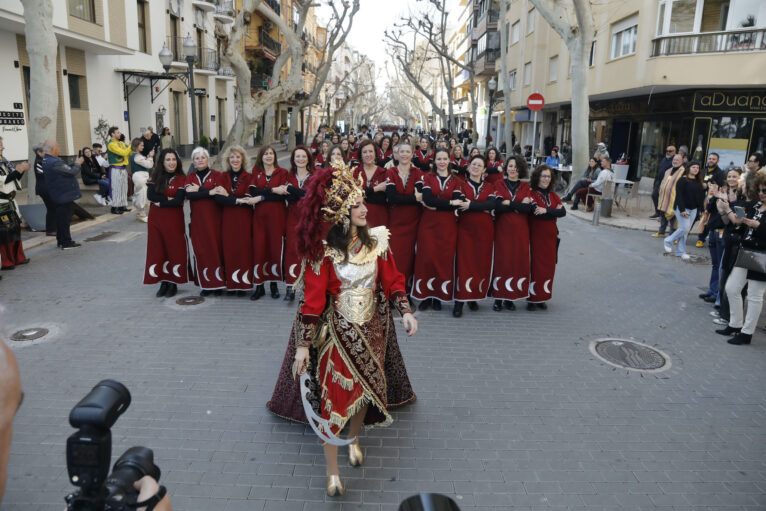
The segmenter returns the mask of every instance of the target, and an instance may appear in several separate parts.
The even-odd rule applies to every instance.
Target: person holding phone
[[[703,185],[700,162],[695,161],[687,163],[686,174],[677,183],[675,197],[675,216],[678,221],[678,228],[664,240],[664,249],[667,254],[672,252],[673,243],[677,240],[676,251],[675,255],[686,261],[691,258],[686,252],[686,239],[697,213],[704,205],[705,192]]]

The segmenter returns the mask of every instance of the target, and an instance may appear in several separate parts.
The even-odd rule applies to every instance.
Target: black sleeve
[[[237,205],[236,202],[237,197],[232,194],[225,196],[217,194],[213,197],[216,203],[220,205],[229,206],[233,206]]]
[[[496,203],[494,197],[492,197],[487,200],[479,202],[477,201],[471,201],[468,210],[471,211],[489,211],[495,208]]]
[[[163,194],[156,192],[154,183],[147,183],[147,197],[150,202],[157,203],[161,207],[177,207],[182,206],[185,198],[185,190],[181,189],[177,191],[176,195],[173,199],[169,199]]]
[[[377,192],[376,193],[372,187],[368,188],[365,188],[365,198],[366,202],[372,204],[385,205],[387,200],[387,196],[386,191]]]
[[[207,198],[209,198],[209,189],[200,187],[198,191],[194,192],[186,192],[186,198],[190,200],[197,200]]]
[[[686,201],[684,196],[686,192],[687,184],[685,178],[681,178],[678,182],[676,186],[676,198],[675,207],[683,212],[687,207]]]
[[[288,196],[276,194],[269,191],[266,191],[266,192],[262,194],[265,202],[278,202],[287,200]]]
[[[536,218],[547,220],[552,220],[556,218],[560,218],[566,216],[566,211],[564,207],[559,208],[547,208],[547,212],[545,214],[537,216]]]
[[[401,195],[397,193],[396,187],[395,183],[389,183],[386,190],[387,200],[389,204],[417,205],[419,204],[414,195]]]
[[[250,185],[249,188],[249,193],[251,196],[255,196],[264,195],[268,193],[270,193],[270,188],[259,188],[254,185]]]
[[[441,199],[434,197],[431,189],[427,187],[423,187],[423,202],[426,206],[433,207],[441,211],[452,211],[456,208],[450,205],[450,201],[445,199]]]
[[[22,174],[16,170],[15,169],[9,173],[6,178],[5,183],[7,184],[15,180],[20,180],[22,176]]]
[[[517,212],[531,214],[534,210],[534,206],[530,203],[526,203],[513,201],[512,200],[508,206],[502,204],[504,199],[502,197],[498,197],[497,200],[495,210],[499,213]]]
[[[288,184],[288,190],[289,194],[286,199],[290,202],[295,202],[301,199],[306,194],[305,190],[301,189],[290,184]]]

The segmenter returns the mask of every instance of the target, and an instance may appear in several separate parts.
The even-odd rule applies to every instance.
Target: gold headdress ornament
[[[344,228],[344,232],[348,232],[350,224],[349,211],[360,199],[364,198],[363,179],[360,174],[358,181],[353,178],[353,170],[348,165],[341,161],[333,161],[331,165],[333,169],[331,183],[325,192],[325,196],[322,208],[323,219],[334,224],[342,223]]]

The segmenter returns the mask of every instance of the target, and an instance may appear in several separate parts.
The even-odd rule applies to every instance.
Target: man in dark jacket
[[[147,158],[152,151],[159,152],[160,144],[160,138],[157,134],[153,132],[153,129],[150,125],[144,133],[143,138],[144,146],[141,154]]]
[[[59,144],[52,140],[48,140],[42,145],[45,155],[43,161],[43,171],[49,194],[56,206],[56,232],[58,247],[64,250],[81,246],[71,239],[70,227],[73,210],[74,202],[82,197],[76,177],[80,170],[80,166],[83,161],[83,157],[78,157],[74,165],[70,167],[59,158]]]
[[[666,149],[665,157],[661,160],[653,185],[652,199],[655,207],[655,214],[649,217],[655,219],[660,217],[661,213],[658,209],[659,189],[664,177],[666,170],[671,167],[673,158],[676,153],[676,147],[670,144]]]
[[[726,173],[718,167],[719,157],[718,153],[712,152],[708,156],[706,168],[703,172],[703,188],[708,192],[707,195],[710,196],[710,184],[713,183],[719,188],[724,186],[726,182]],[[695,247],[704,247],[704,239],[708,238],[710,231],[707,222],[698,236],[698,240]],[[707,211],[705,212],[698,212],[698,217],[702,218]]]
[[[34,161],[35,181],[35,194],[41,198],[46,208],[46,215],[45,219],[46,231],[47,236],[56,236],[55,204],[52,200],[49,194],[43,171],[43,163],[44,153],[42,144],[38,144],[32,147],[36,156]]]

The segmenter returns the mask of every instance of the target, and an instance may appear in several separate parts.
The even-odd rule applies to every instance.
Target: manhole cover
[[[198,305],[204,302],[206,298],[199,296],[189,296],[187,297],[180,298],[176,300],[176,304],[186,306]]]
[[[115,231],[106,231],[99,234],[85,239],[84,241],[86,242],[90,242],[101,241],[106,239],[117,234],[117,232]]]
[[[10,340],[18,342],[31,341],[39,339],[49,333],[49,330],[45,328],[30,328],[18,331],[11,335]]]
[[[632,340],[615,338],[599,339],[591,342],[590,349],[592,353],[611,365],[621,368],[638,371],[651,372],[663,371],[669,368],[671,364],[668,356],[660,350]]]

